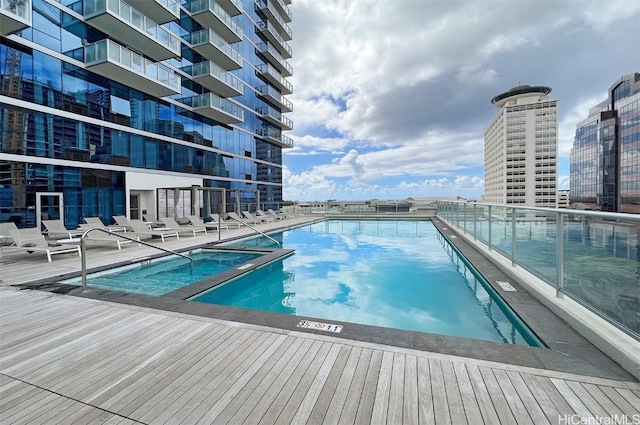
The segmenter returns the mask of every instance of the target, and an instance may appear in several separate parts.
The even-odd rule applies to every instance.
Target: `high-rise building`
[[[292,140],[283,133],[292,129],[292,122],[284,115],[293,109],[287,97],[293,91],[287,77],[291,76],[291,0],[0,0],[0,221],[14,220],[24,226],[37,225],[42,217],[63,218],[68,228],[79,225],[84,217],[97,216],[110,223],[114,214],[140,218],[145,211],[166,217],[229,211],[236,209],[280,208],[282,200],[282,150],[293,146]]]
[[[555,208],[557,204],[557,134],[558,130],[557,111],[558,100],[551,100],[548,95],[551,91],[551,87],[522,85],[494,97],[491,103],[501,109],[484,134],[484,153],[485,191],[483,198],[484,202],[503,204]]]
[[[575,137],[570,157],[570,187],[572,208],[632,213],[640,213],[640,73],[634,73],[622,77],[615,81],[609,89],[609,97],[591,108],[588,117],[577,124]]]

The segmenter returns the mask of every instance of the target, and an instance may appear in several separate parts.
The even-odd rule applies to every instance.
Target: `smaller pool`
[[[244,252],[208,250],[198,250],[188,254],[194,261],[193,271],[189,274],[189,261],[184,259],[173,256],[140,262],[135,264],[89,275],[87,279],[87,286],[134,293],[160,296],[246,263],[264,254]],[[76,278],[59,282],[74,285],[81,285],[81,278]]]

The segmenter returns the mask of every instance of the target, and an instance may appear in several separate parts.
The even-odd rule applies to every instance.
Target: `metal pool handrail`
[[[282,248],[279,242],[273,238],[261,231],[251,226],[247,223],[239,220],[227,214],[227,218],[228,217],[241,224],[246,226],[265,237],[269,239],[277,244],[278,248]]]
[[[192,272],[194,263],[192,258],[186,255],[151,244],[140,240],[138,237],[134,238],[127,236],[123,233],[110,231],[111,230],[96,227],[90,228],[85,231],[80,238],[81,257],[82,273],[82,291],[87,291],[86,277],[87,273],[86,264],[86,246],[85,237],[91,232],[95,230],[132,241],[141,244],[158,249],[162,251],[188,259],[190,262],[190,269]]]

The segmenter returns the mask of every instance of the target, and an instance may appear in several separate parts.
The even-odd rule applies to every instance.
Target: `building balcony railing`
[[[181,92],[181,79],[173,70],[159,63],[155,63],[109,39],[106,39],[84,47],[84,61],[88,70],[108,78],[156,97],[170,96]]]
[[[231,16],[235,16],[239,15],[243,13],[243,8],[241,0],[217,0],[221,7],[223,7]]]
[[[273,25],[283,39],[288,41],[292,40],[292,33],[291,29],[283,19],[275,6],[272,0],[254,0],[258,8],[269,20]]]
[[[192,0],[190,4],[190,12],[193,18],[204,27],[213,29],[219,35],[229,43],[234,43],[242,40],[243,33],[241,25],[237,23],[227,11],[215,0]]]
[[[32,4],[31,0],[0,0],[0,34],[5,35],[21,30],[28,27],[32,26]]]
[[[293,71],[292,67],[280,54],[269,42],[263,42],[257,44],[256,53],[260,56],[266,61],[272,64],[283,76],[287,77],[292,75]]]
[[[239,79],[216,64],[210,61],[205,61],[182,68],[183,70],[192,76],[192,80],[223,97],[230,97],[242,95],[244,92],[244,87]]]
[[[84,0],[83,9],[83,14],[87,22],[94,27],[136,50],[157,61],[165,60],[171,58],[180,57],[180,41],[173,33],[162,27],[126,3],[121,0]]]
[[[163,24],[180,18],[180,11],[179,2],[176,0],[128,0],[127,2],[152,20],[160,24]]]
[[[271,127],[261,128],[256,130],[256,134],[262,139],[278,145],[284,148],[291,148],[294,146],[293,141],[290,137],[283,135],[279,129]]]
[[[260,64],[256,66],[257,70],[257,75],[274,85],[279,89],[282,94],[290,94],[294,91],[291,83],[284,79],[272,65],[268,64]]]
[[[263,98],[263,99],[280,107],[282,112],[292,112],[293,108],[292,102],[285,98],[276,90],[272,87],[268,85],[264,85],[256,87],[259,96]]]
[[[227,99],[222,98],[212,93],[206,93],[204,94],[195,96],[179,100],[179,101],[192,108],[194,112],[214,120],[223,124],[232,124],[244,121],[244,110],[236,104]]]
[[[492,259],[512,268],[527,271],[541,282],[526,278],[530,293],[551,294],[547,301],[553,303],[553,295],[561,298],[566,295],[585,307],[573,313],[592,324],[591,314],[597,314],[634,338],[640,341],[640,318],[638,314],[640,303],[638,272],[640,253],[640,215],[632,214],[597,212],[571,209],[541,208],[468,202],[438,201],[437,216],[464,235],[465,239],[486,249]]]
[[[274,5],[278,9],[282,16],[285,22],[290,23],[292,20],[292,14],[290,10],[283,0],[273,0]]]
[[[284,58],[289,59],[292,57],[292,49],[288,44],[269,21],[261,21],[257,23],[256,32],[261,34],[269,40],[276,48]]]
[[[240,54],[227,43],[224,39],[211,29],[204,29],[193,33],[188,37],[193,49],[204,57],[216,63],[224,69],[228,71],[242,68],[242,58]]]
[[[268,106],[264,106],[256,108],[256,112],[260,115],[257,115],[262,119],[280,127],[282,131],[283,130],[293,130],[293,122],[278,111],[274,108]]]

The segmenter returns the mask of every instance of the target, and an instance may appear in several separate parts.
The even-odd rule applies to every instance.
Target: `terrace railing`
[[[513,266],[521,267],[555,288],[557,297],[568,296],[590,309],[636,339],[640,341],[640,215],[561,209],[538,208],[452,201],[439,201],[437,209],[437,216],[495,252],[509,259]]]

